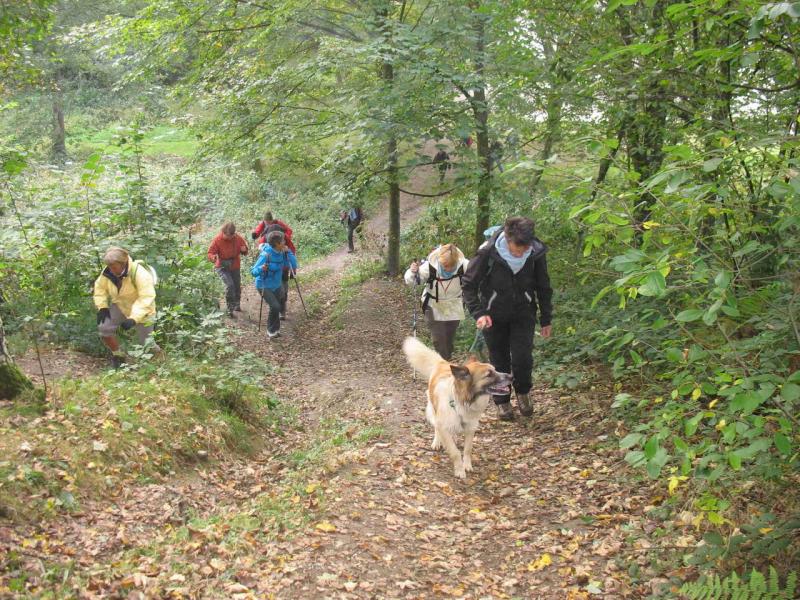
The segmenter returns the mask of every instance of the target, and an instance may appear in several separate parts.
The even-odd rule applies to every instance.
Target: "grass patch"
[[[178,127],[166,125],[160,125],[146,131],[142,143],[142,148],[144,156],[162,156],[167,155],[189,157],[194,155],[200,144],[191,131]],[[116,126],[110,126],[98,131],[80,133],[68,136],[67,141],[70,151],[79,155],[88,154],[95,151],[111,152],[128,129],[121,125]]]
[[[0,462],[0,513],[15,520],[28,521],[78,507],[81,498],[102,496],[133,480],[159,481],[181,466],[220,456],[227,452],[250,453],[257,450],[265,430],[279,430],[283,419],[276,400],[251,380],[239,378],[237,363],[223,364],[177,359],[161,365],[149,365],[139,370],[103,374],[80,380],[65,379],[55,383],[52,402],[42,415],[23,402],[0,408],[0,455],[6,458]]]

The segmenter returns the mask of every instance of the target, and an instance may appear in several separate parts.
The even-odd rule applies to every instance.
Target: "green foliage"
[[[721,579],[718,575],[710,576],[702,576],[698,581],[684,584],[681,589],[681,593],[690,600],[789,600],[795,598],[795,593],[797,581],[797,573],[792,571],[786,579],[785,586],[780,585],[778,573],[774,568],[770,566],[768,579],[762,572],[753,569],[747,579],[741,579],[735,571]]]

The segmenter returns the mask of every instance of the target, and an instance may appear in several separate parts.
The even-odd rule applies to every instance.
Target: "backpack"
[[[348,217],[351,222],[356,223],[360,221],[360,217],[359,212],[356,207],[352,207],[349,211],[348,213]]]
[[[150,265],[143,260],[137,260],[132,262],[136,267],[136,271],[133,272],[130,279],[135,289],[136,287],[136,274],[138,271],[138,267],[142,266],[143,267],[148,270],[153,280],[153,285],[155,288],[158,284],[158,276],[156,271],[154,267]]]
[[[437,270],[432,268],[429,262],[429,276],[426,283],[427,289],[421,302],[423,313],[428,306],[431,300],[439,301],[438,294],[437,281],[449,281],[458,277],[460,286],[461,284],[464,273],[463,264],[460,264],[456,272],[452,277],[446,278],[439,278]]]
[[[265,227],[262,234],[266,242],[267,235],[274,231],[279,231],[286,234],[285,228],[276,222],[268,224],[264,221]]]

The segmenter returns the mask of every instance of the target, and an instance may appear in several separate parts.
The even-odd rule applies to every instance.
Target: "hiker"
[[[282,221],[274,218],[271,212],[267,211],[264,216],[264,218],[251,233],[253,239],[260,248],[266,241],[268,234],[273,231],[279,231],[284,234],[285,242],[289,250],[296,256],[297,252],[292,240],[293,231],[289,225]],[[282,274],[282,285],[284,289],[282,306],[280,312],[280,319],[286,319],[288,300],[289,276],[289,269],[285,268]]]
[[[532,416],[533,409],[529,394],[532,386],[533,351],[533,336],[538,317],[542,338],[551,337],[552,295],[545,255],[548,249],[534,234],[534,221],[525,217],[512,217],[506,220],[502,230],[495,233],[486,244],[477,251],[462,279],[462,286],[465,305],[476,321],[476,327],[482,331],[489,351],[490,361],[498,371],[511,372],[519,410],[523,416]],[[509,394],[493,396],[500,419],[508,421],[515,419]]]
[[[460,249],[449,243],[436,248],[421,265],[413,261],[403,277],[408,285],[423,283],[425,287],[421,299],[423,311],[436,351],[446,360],[450,360],[453,352],[455,336],[459,323],[464,317],[461,286],[461,280],[469,263]]]
[[[444,149],[440,149],[434,157],[433,162],[437,167],[439,171],[439,185],[443,184],[447,169],[451,167],[449,160],[449,155]]]
[[[363,214],[361,208],[358,206],[354,205],[346,211],[342,211],[340,217],[340,221],[348,227],[348,252],[353,254],[354,250],[353,234],[361,224],[363,219]]]
[[[280,333],[280,317],[281,307],[285,305],[285,297],[287,290],[282,283],[282,273],[286,268],[292,276],[297,268],[297,259],[286,243],[285,235],[279,231],[271,231],[267,236],[267,243],[263,245],[258,259],[250,272],[255,279],[256,287],[264,301],[269,307],[267,322],[267,334],[269,338],[279,337]]]
[[[209,247],[207,255],[209,260],[214,263],[215,271],[221,279],[226,289],[226,300],[227,312],[230,318],[235,318],[234,312],[241,312],[241,255],[247,255],[249,251],[248,245],[242,236],[236,233],[235,223],[227,222],[222,227],[219,234],[214,238]]]
[[[258,246],[265,243],[267,234],[272,231],[280,231],[284,234],[287,246],[295,255],[297,254],[295,246],[292,241],[293,231],[289,225],[282,221],[274,218],[270,210],[264,214],[263,220],[251,231],[251,236]]]
[[[503,149],[502,143],[498,140],[494,140],[490,145],[490,156],[492,161],[496,166],[499,172],[503,173],[504,170],[502,165]]]
[[[155,272],[142,262],[132,260],[127,251],[121,248],[112,246],[108,248],[102,259],[106,266],[94,283],[93,299],[97,312],[97,324],[100,337],[112,354],[111,363],[114,368],[119,368],[125,361],[125,355],[116,336],[116,330],[120,327],[124,330],[135,328],[138,342],[143,345],[153,332],[156,312]],[[154,344],[155,355],[160,357],[164,353],[158,345]]]

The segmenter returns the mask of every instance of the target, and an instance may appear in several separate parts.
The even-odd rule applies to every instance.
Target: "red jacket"
[[[220,268],[220,260],[234,259],[229,270],[240,270],[240,255],[248,253],[248,246],[244,238],[237,234],[231,239],[225,239],[222,233],[219,233],[213,240],[208,250],[208,259],[214,263],[215,267]]]
[[[253,239],[257,239],[257,244],[267,243],[265,238],[267,237],[262,234],[268,225],[276,224],[283,229],[287,247],[296,255],[296,249],[292,241],[292,229],[285,223],[276,219],[269,223],[262,220],[252,232]]]

